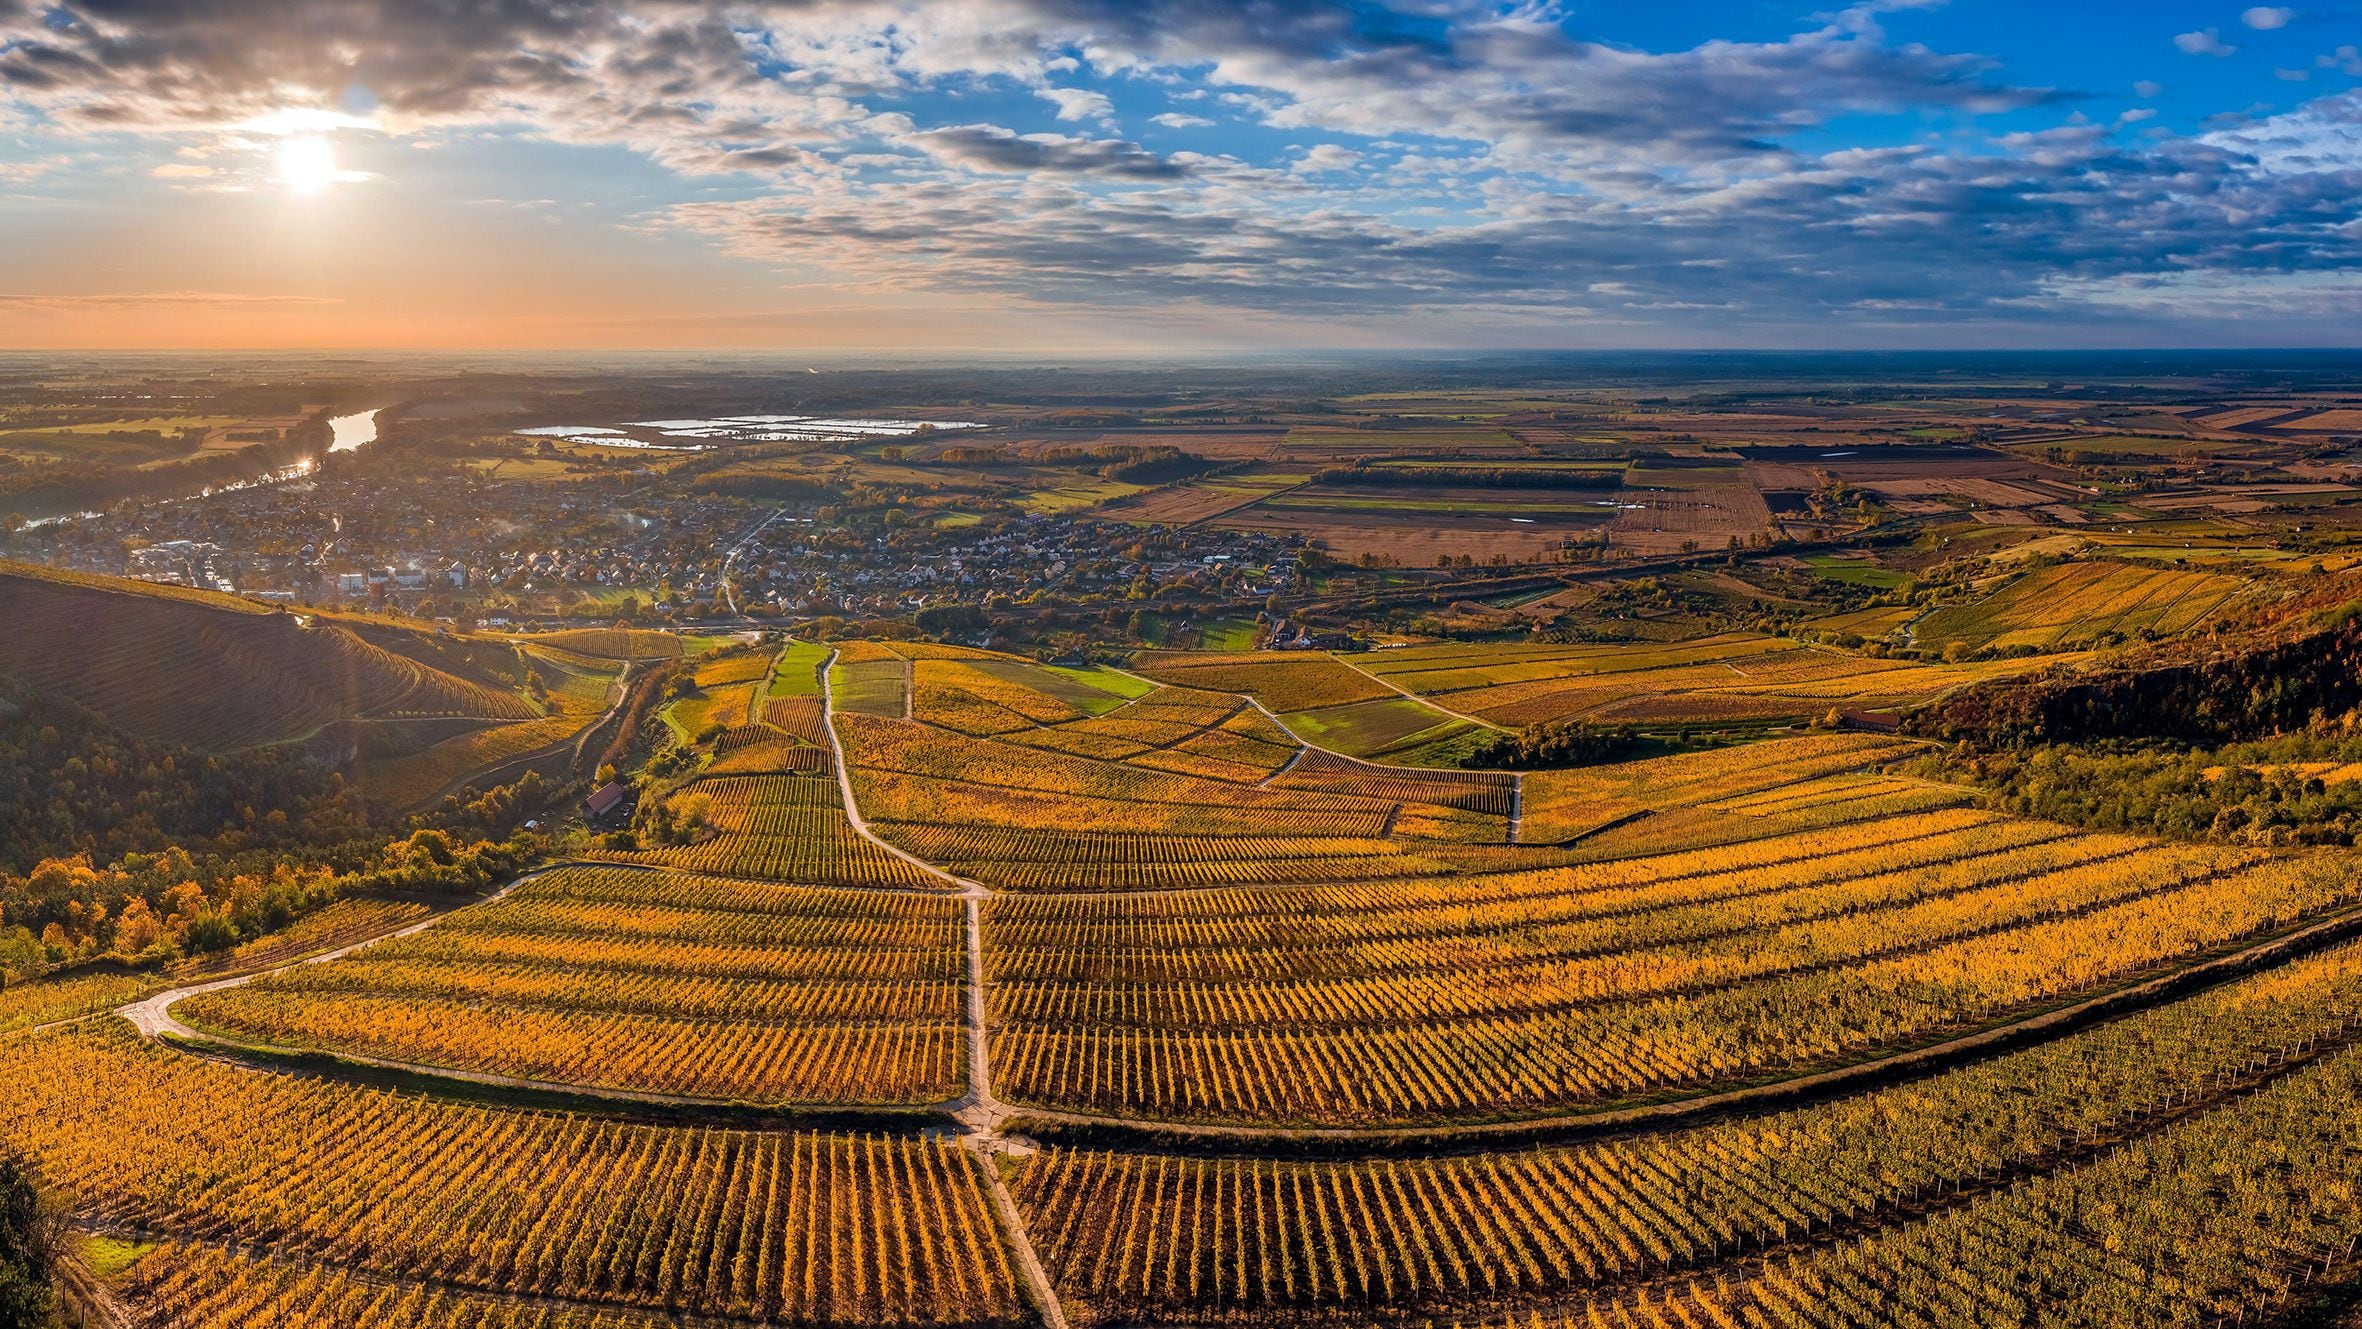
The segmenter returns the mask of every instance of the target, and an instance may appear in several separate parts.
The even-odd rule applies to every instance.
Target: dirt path
[[[1330,659],[1357,674],[1429,709],[1495,732],[1510,732],[1506,726],[1446,706],[1430,698],[1413,693],[1355,664],[1335,652],[1328,652]]]
[[[471,905],[496,902],[523,884],[567,864],[557,864],[522,875],[489,896],[384,932],[379,932],[328,951],[248,973],[167,989],[117,1009],[115,1013],[132,1023],[142,1036],[152,1040],[164,1035],[195,1039],[210,1039],[176,1020],[169,1012],[172,1006],[190,997],[241,986],[306,965],[333,961],[375,944],[424,932]],[[434,1067],[415,1067],[429,1073],[445,1073]],[[402,1067],[401,1063],[375,1063],[391,1067]]]
[[[990,1200],[1028,1294],[1048,1329],[1069,1329],[1063,1308],[1024,1223],[1000,1175],[996,1154],[1030,1152],[1029,1146],[1002,1134],[1000,1127],[1011,1109],[994,1095],[991,1076],[986,997],[987,974],[982,955],[981,906],[993,893],[981,883],[949,872],[885,840],[869,827],[858,807],[843,746],[834,724],[835,712],[829,671],[837,656],[833,651],[819,669],[823,722],[837,776],[844,813],[858,834],[900,859],[959,888],[964,907],[967,990],[963,1010],[968,1056],[968,1094],[945,1107],[961,1128],[960,1143],[979,1154]],[[905,705],[908,711],[911,690],[906,684]]]

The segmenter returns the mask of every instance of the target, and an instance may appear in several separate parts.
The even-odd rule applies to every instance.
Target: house
[[[637,791],[631,786],[620,781],[612,781],[593,792],[585,801],[584,807],[587,820],[593,827],[614,828],[627,825],[636,809]]]

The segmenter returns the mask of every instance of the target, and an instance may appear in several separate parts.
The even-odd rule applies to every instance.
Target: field
[[[1721,1323],[1704,1306],[1787,1308],[1790,1323],[1842,1322],[1837,1307],[1893,1307],[1901,1297],[1948,1300],[1932,1283],[1946,1269],[1969,1271],[1989,1289],[2006,1284],[2019,1251],[2043,1251],[2041,1300],[2054,1310],[2150,1306],[2163,1324],[2193,1296],[2233,1304],[2245,1289],[2337,1249],[2359,1217],[2339,1154],[2356,1146],[2356,1117],[2334,1109],[2362,1093],[2362,1060],[2347,1045],[2362,1007],[2362,964],[2350,949],[2111,1025],[1914,1084],[1770,1116],[1598,1145],[1405,1161],[1283,1162],[1171,1158],[1055,1148],[1025,1162],[1013,1189],[1063,1296],[1112,1318],[1198,1323],[1228,1315],[1373,1314],[1386,1307],[1450,1307],[1596,1296],[1603,1308],[1649,1306],[1632,1324]],[[2143,1261],[2095,1262],[2071,1233],[2113,1233],[2108,1245],[2170,1262],[2173,1282],[2160,1287]],[[2088,1156],[2094,1141],[2138,1140],[2094,1169],[2062,1171],[2022,1189],[2003,1181]],[[2261,1138],[2292,1141],[2290,1158],[2238,1143]],[[1919,1225],[1906,1216],[1940,1197],[1948,1214]],[[2327,1044],[2327,1064],[2279,1079]],[[2261,1084],[2266,1092],[2243,1102],[2224,1091]],[[2212,1185],[2240,1196],[2211,1202],[2197,1191]],[[2184,1103],[2220,1103],[2184,1118]],[[2257,1045],[2284,1050],[2257,1062]],[[1831,1238],[1876,1232],[1866,1243]]]
[[[1506,727],[1577,718],[1598,723],[1759,725],[1817,718],[1831,708],[1877,712],[1917,704],[1966,685],[2033,667],[2021,661],[1938,664],[1857,655],[1749,633],[1732,633],[1665,644],[1603,645],[1444,644],[1371,652],[1353,658],[1354,667],[1451,710]]]
[[[261,610],[250,602],[193,591],[158,591],[146,583],[68,576],[15,564],[0,565],[0,613],[13,629],[0,639],[0,675],[84,705],[127,732],[210,750],[226,750],[301,739],[337,721],[520,721],[538,718],[540,708],[511,690],[430,664],[387,647],[383,640],[426,654],[437,648],[417,632],[363,634],[342,624]],[[105,624],[103,633],[85,631],[93,621]]]
[[[1770,510],[1745,469],[1735,464],[1714,466],[1646,467],[1635,465],[1626,473],[1625,488],[1614,493],[1615,515],[1604,531],[1610,547],[1644,556],[1698,549],[1719,549],[1770,530]]]
[[[556,1084],[590,1085],[667,1095],[771,1103],[917,1103],[951,1098],[962,1080],[955,1022],[959,950],[954,902],[924,895],[839,892],[617,868],[569,868],[533,878],[499,900],[424,934],[380,943],[333,963],[302,966],[250,985],[196,997],[178,1008],[191,1026],[243,1042],[305,1047]]]
[[[2198,626],[2240,594],[2247,584],[2233,576],[2097,561],[2061,564],[2032,571],[1969,604],[1939,607],[1913,626],[1914,638],[1929,646],[1957,642],[1971,648],[2031,647],[2044,650],[2070,649],[2112,638],[2177,634]]]
[[[1022,1307],[970,1154],[924,1140],[650,1125],[460,1105],[218,1065],[140,1043],[123,1024],[107,1022],[0,1044],[0,1132],[30,1143],[35,1163],[95,1221],[271,1250],[277,1259],[230,1258],[211,1246],[150,1255],[132,1269],[152,1297],[225,1327],[279,1321],[260,1309],[304,1286],[331,1307],[393,1288],[416,1299],[435,1287],[449,1308],[430,1315],[419,1305],[381,1312],[386,1325],[441,1324],[507,1297],[527,1297],[526,1310],[568,1305],[586,1326],[593,1312],[647,1310],[802,1324],[1020,1324]],[[346,1324],[351,1310],[324,1310],[319,1324]]]
[[[1879,777],[1831,774],[1877,755],[1808,739],[1784,764],[1778,746],[1746,765],[1686,757],[1629,777],[1627,797],[1709,843],[1697,848],[1432,879],[1145,898],[1127,906],[1055,898],[994,900],[986,916],[998,1072],[1011,1099],[1084,1114],[1321,1125],[1386,1124],[1587,1109],[1672,1090],[1698,1091],[1875,1055],[2096,988],[2358,898],[2337,864],[2152,844],[1947,807],[1958,795]],[[1527,789],[1528,832],[1558,796]]]
[[[1993,568],[1942,599],[1816,613],[1797,637],[1739,629],[1672,641],[1431,641],[1362,652],[1141,651],[1130,666],[1060,664],[962,645],[884,640],[749,646],[614,631],[407,643],[396,623],[354,616],[297,626],[198,596],[143,600],[141,649],[199,614],[226,659],[268,632],[412,682],[358,718],[408,714],[456,727],[438,742],[372,761],[365,791],[414,803],[511,756],[564,740],[604,707],[623,670],[690,655],[628,828],[559,831],[551,863],[475,900],[344,899],[244,948],[135,973],[115,964],[0,989],[0,1132],[69,1201],[132,1324],[241,1329],[250,1324],[438,1329],[1180,1325],[1183,1329],[2297,1323],[2327,1285],[2351,1278],[2362,1228],[2362,875],[2351,850],[2163,840],[2003,810],[2020,805],[1924,777],[1930,745],[1885,732],[1779,729],[1833,710],[1894,713],[1982,681],[2106,659],[2102,638],[2201,627],[2251,583],[2182,569],[2097,561]],[[1456,761],[1495,729],[1557,719],[1719,729],[1735,745],[1570,769],[1476,771]],[[2027,659],[1900,660],[1811,641],[1896,640],[2076,652]],[[1793,583],[1843,582],[1858,606],[1903,575],[1859,556],[1782,563]],[[1652,493],[1727,489],[1727,467],[1634,467]],[[1744,598],[1749,585],[1715,568],[1665,579],[1683,593]],[[1601,593],[1546,587],[1499,602],[1587,606]],[[2350,764],[2286,769],[2342,784]]]

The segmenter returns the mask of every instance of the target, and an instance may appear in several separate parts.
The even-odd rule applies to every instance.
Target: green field
[[[1288,728],[1306,741],[1350,756],[1371,757],[1423,745],[1472,726],[1406,697],[1389,697],[1332,707],[1286,713],[1279,717]]]
[[[1866,559],[1830,554],[1807,555],[1803,560],[1824,578],[1850,585],[1888,589],[1903,585],[1911,580],[1907,574],[1880,567]]]
[[[898,659],[835,664],[830,671],[830,685],[835,707],[843,711],[894,718],[902,716],[906,708],[908,690],[904,662]]]
[[[829,648],[818,643],[792,640],[780,653],[774,665],[773,673],[766,695],[770,698],[817,695],[816,669],[829,656]]]
[[[1119,672],[1094,666],[1081,668],[1039,665],[1019,660],[980,660],[972,662],[978,670],[1060,700],[1089,715],[1101,715],[1153,690],[1154,685]]]
[[[1029,512],[1048,515],[1079,511],[1097,506],[1108,501],[1145,491],[1148,487],[1114,480],[1089,480],[1040,489],[1017,499],[1017,506]]]

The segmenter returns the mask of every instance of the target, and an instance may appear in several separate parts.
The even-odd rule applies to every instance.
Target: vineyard
[[[608,628],[604,629],[577,629],[539,634],[521,640],[582,656],[603,660],[626,662],[659,661],[679,658],[683,654],[682,639],[670,633],[652,630]]]
[[[962,737],[936,726],[845,714],[836,719],[863,814],[898,845],[964,876],[1018,890],[1108,890],[1431,875],[1449,870],[1461,849],[1506,842],[1514,780],[1492,774],[1427,772],[1364,765],[1309,749],[1283,749],[1270,722],[1196,693],[1169,699],[1160,691],[1092,723],[1106,757],[1075,750],[1089,746]],[[1120,718],[1141,727],[1127,735],[1110,729]],[[1171,746],[1142,748],[1150,736]]]
[[[1352,1125],[1564,1110],[1673,1089],[1694,1090],[1860,1058],[2082,993],[2362,898],[2362,884],[2334,860],[2265,860],[1942,810],[1807,831],[1772,823],[1765,838],[1716,848],[1527,872],[1395,884],[1192,895],[1185,918],[1054,899],[992,901],[986,926],[996,1069],[1013,1101],[1123,1116]]]
[[[1509,727],[1577,718],[1598,723],[1763,723],[1816,717],[1830,709],[1891,710],[1923,702],[1975,682],[2035,667],[2024,660],[1937,664],[1851,655],[1752,634],[1729,634],[1679,643],[1624,646],[1451,644],[1375,652],[1353,657],[1356,667],[1445,707]]]
[[[1017,1324],[1024,1315],[971,1155],[932,1141],[651,1125],[474,1107],[228,1067],[144,1045],[122,1024],[106,1023],[0,1043],[0,1133],[22,1142],[44,1177],[69,1191],[89,1220],[178,1233],[194,1240],[268,1246],[286,1258],[351,1270],[347,1293],[378,1295],[377,1279],[416,1280],[442,1289],[796,1324]],[[170,1254],[148,1277],[185,1280],[175,1295],[218,1307],[214,1323],[235,1324],[273,1296],[299,1293],[307,1281],[293,1269],[181,1264]],[[412,1311],[388,1325],[447,1323]]]
[[[628,830],[577,836],[562,861],[460,909],[350,898],[200,968],[35,980],[0,992],[0,1130],[92,1230],[139,1244],[112,1288],[141,1325],[654,1329],[658,1326],[1389,1326],[2208,1325],[2292,1312],[2362,1266],[2362,879],[2350,851],[2172,842],[2007,815],[1902,763],[1925,747],[1880,733],[1820,732],[1612,765],[1518,773],[1384,764],[1351,751],[1426,733],[1428,709],[1328,656],[1155,655],[1140,676],[929,643],[715,651],[670,703],[679,746]],[[1668,646],[1417,646],[1353,661],[1422,696],[1605,694],[1695,709],[1663,681],[1679,670],[1777,683],[1782,705],[1807,695],[1832,655],[1740,634]],[[104,1014],[166,986],[218,974],[240,981],[165,997],[186,1047]],[[598,645],[535,639],[530,659],[588,681]],[[587,681],[552,705],[579,717]]]
[[[2133,1145],[2105,1164],[2151,1185],[2174,1182],[2126,1156],[2153,1149],[2159,1161],[2182,1159],[2246,1126],[2249,1113],[2285,1114],[2309,1100],[2317,1117],[2296,1138],[2351,1151],[2362,1106],[2362,1067],[2345,1048],[2362,1030],[2362,957],[2348,949],[2050,1044],[1913,1084],[1771,1116],[1592,1146],[1399,1161],[1307,1163],[1162,1157],[1053,1149],[1025,1162],[1013,1182],[1017,1199],[1064,1296],[1114,1317],[1188,1323],[1245,1311],[1346,1314],[1388,1307],[1472,1307],[1697,1277],[1720,1289],[1733,1269],[1757,1270],[1763,1304],[1814,1286],[1786,1323],[1820,1323],[1831,1283],[1849,1281],[1857,1310],[1895,1307],[1898,1288],[1880,1285],[1881,1262],[1827,1251],[1830,1242],[1880,1221],[1904,1220],[1908,1236],[1892,1239],[1888,1276],[1941,1249],[1931,1271],[1993,1262],[2039,1213],[2134,1229],[2159,1215],[2029,1204],[2016,1178],[2165,1128],[2157,1145]],[[2215,1267],[2197,1275],[2226,1291],[2258,1271],[2284,1279],[2290,1266],[2343,1246],[2327,1234],[2358,1216],[2340,1164],[2302,1149],[2265,1193],[2322,1205],[2291,1232],[2266,1231],[2232,1208],[2260,1198],[2240,1187],[2239,1200],[2194,1198],[2185,1223],[2239,1219],[2214,1244]],[[2280,1103],[2210,1104],[2252,1084]],[[1955,1207],[1958,1217],[1913,1227],[1908,1216],[1931,1205]],[[2331,1058],[2318,1074],[2299,1069],[2317,1054]],[[2002,1231],[1986,1227],[1985,1213],[2014,1219]],[[2250,1156],[2241,1180],[2265,1181]],[[1878,1311],[1844,1323],[1889,1323]],[[2255,1245],[2224,1248],[2234,1232]]]
[[[2191,630],[2244,592],[2247,583],[2232,576],[2112,562],[2074,562],[2033,571],[1971,603],[1941,607],[1928,613],[1915,627],[1915,636],[1935,644],[1958,642],[1967,647],[2060,649],[2093,644],[2108,636],[2173,635]]]
[[[547,1082],[678,1096],[778,1103],[925,1103],[954,1097],[964,1074],[956,1024],[961,954],[956,904],[918,894],[839,891],[617,868],[569,868],[544,874],[427,932],[380,943],[331,963],[299,966],[256,983],[193,997],[177,1009],[194,1027],[244,1042],[307,1048]]]
[[[0,569],[0,613],[13,629],[0,639],[0,675],[87,707],[127,732],[215,751],[299,739],[335,721],[453,719],[487,722],[533,720],[540,711],[522,697],[375,645],[348,628],[324,623],[309,627],[294,614],[252,612],[252,607],[220,597],[152,594],[149,584],[86,577],[73,581]]]

